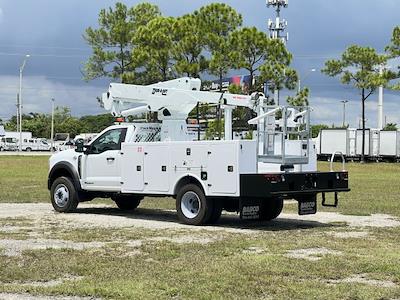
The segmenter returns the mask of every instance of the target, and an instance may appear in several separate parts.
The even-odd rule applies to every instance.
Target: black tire
[[[26,150],[26,152],[31,152],[33,150],[29,147],[27,147]]]
[[[117,206],[120,210],[127,211],[132,211],[136,209],[139,205],[143,197],[132,195],[124,195],[120,194],[112,197],[112,200],[114,200]]]
[[[212,199],[206,197],[202,189],[194,184],[188,184],[183,187],[178,193],[176,199],[176,208],[178,217],[181,222],[190,225],[199,225],[207,223],[210,219],[213,212],[213,205]]]
[[[65,213],[74,211],[77,207],[79,202],[78,194],[71,179],[67,177],[60,177],[55,179],[52,185],[50,190],[51,194],[51,202],[53,207],[57,212],[61,212]]]
[[[212,204],[212,213],[207,223],[209,224],[213,224],[217,223],[221,216],[223,208],[223,203],[222,199],[211,199],[213,203]]]
[[[272,198],[270,199],[266,199],[261,203],[260,208],[260,220],[265,221],[269,221],[274,219],[278,217],[282,211],[283,207],[283,199],[281,198]]]

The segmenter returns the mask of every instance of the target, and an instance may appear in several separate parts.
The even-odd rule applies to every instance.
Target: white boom
[[[103,94],[102,100],[104,108],[111,111],[114,116],[124,116],[133,115],[147,111],[154,112],[158,112],[158,119],[164,121],[163,123],[169,132],[185,127],[183,124],[191,111],[200,103],[219,104],[224,108],[225,120],[225,139],[228,140],[232,139],[232,110],[237,106],[248,107],[256,111],[259,105],[263,105],[264,99],[262,94],[256,93],[251,96],[214,92],[200,91],[201,83],[200,79],[184,77],[177,79],[150,85],[144,86],[114,83],[110,84],[108,92]],[[176,136],[170,138],[173,140]]]
[[[197,103],[219,104],[223,105],[248,107],[254,110],[256,105],[254,96],[240,95],[224,93],[200,91],[201,82],[200,79],[188,78],[177,79],[146,86],[112,83],[110,85],[108,93],[103,94],[102,101],[105,109],[110,111],[114,116],[127,115],[123,112],[133,107],[144,106],[148,106],[150,111],[159,113],[159,119],[170,119],[179,120],[186,119],[189,113],[196,107]]]

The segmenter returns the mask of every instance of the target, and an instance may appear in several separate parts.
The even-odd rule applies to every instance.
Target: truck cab
[[[160,124],[141,124],[123,123],[108,127],[100,133],[88,145],[80,145],[76,146],[84,148],[83,152],[76,152],[76,149],[70,149],[53,154],[50,159],[49,187],[51,186],[56,178],[62,175],[71,179],[75,187],[81,194],[93,199],[96,195],[103,196],[109,196],[114,193],[119,193],[121,190],[121,169],[122,165],[121,160],[122,155],[121,146],[123,142],[138,142],[143,141],[152,142],[160,139]]]

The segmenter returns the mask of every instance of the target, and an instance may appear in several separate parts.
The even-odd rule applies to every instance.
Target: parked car
[[[18,145],[17,140],[16,138],[2,137],[0,140],[0,151],[14,151],[18,150]]]

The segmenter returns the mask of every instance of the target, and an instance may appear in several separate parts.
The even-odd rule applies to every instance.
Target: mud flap
[[[260,217],[260,213],[261,199],[254,198],[252,199],[245,199],[241,198],[240,201],[240,219],[245,220],[258,220]]]
[[[298,214],[301,215],[305,215],[316,214],[317,210],[317,196],[315,195],[311,196],[309,196],[305,198],[297,199],[298,201]]]

